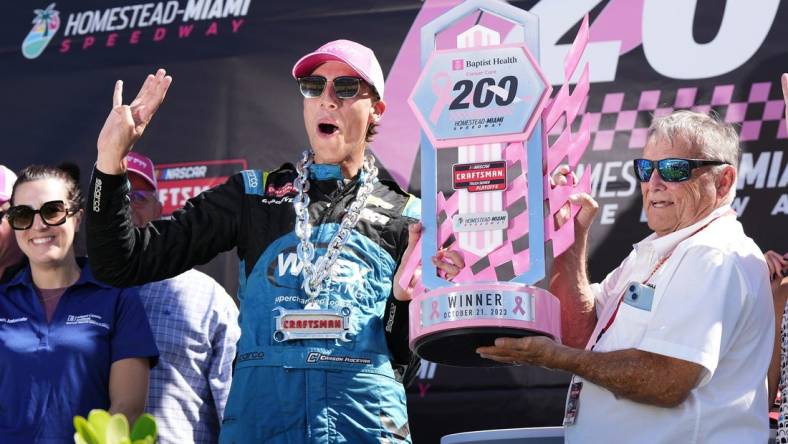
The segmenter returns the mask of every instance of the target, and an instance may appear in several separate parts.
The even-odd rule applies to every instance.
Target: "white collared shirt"
[[[661,408],[618,398],[606,389],[577,377],[583,383],[576,422],[566,428],[567,443],[637,442],[642,443],[760,443],[768,440],[766,375],[772,349],[774,318],[766,263],[759,248],[745,233],[727,205],[692,226],[661,237],[653,234],[637,244],[629,256],[599,284],[593,284],[598,322],[587,348],[592,346],[614,312],[620,298],[631,282],[644,282],[665,256],[669,257],[648,282],[655,287],[652,303],[637,306],[628,301],[622,303],[613,323],[593,349],[599,352],[634,348],[695,363],[705,367],[701,380],[682,404],[674,408]]]

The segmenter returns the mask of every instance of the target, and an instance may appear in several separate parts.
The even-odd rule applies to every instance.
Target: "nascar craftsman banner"
[[[243,159],[232,159],[228,160],[211,160],[199,162],[156,164],[156,175],[158,186],[158,195],[163,207],[162,212],[163,216],[169,216],[176,210],[182,207],[188,199],[196,196],[206,190],[223,183],[232,175],[247,168],[247,162]]]

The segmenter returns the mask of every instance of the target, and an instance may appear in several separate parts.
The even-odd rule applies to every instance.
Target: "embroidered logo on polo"
[[[348,356],[344,356],[328,355],[317,352],[310,352],[307,356],[306,363],[314,363],[329,362],[350,364],[359,365],[368,365],[372,364],[372,360],[365,358],[360,358]]]
[[[83,315],[70,315],[67,317],[65,325],[79,325],[86,324],[95,325],[109,330],[110,328],[108,323],[99,322],[103,319],[100,315],[92,314],[85,314]]]
[[[5,324],[14,324],[28,321],[28,317],[22,317],[18,318],[10,318],[12,319],[4,318],[0,318],[0,323]]]

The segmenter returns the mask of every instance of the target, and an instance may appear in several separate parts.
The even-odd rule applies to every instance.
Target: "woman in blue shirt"
[[[86,416],[91,409],[107,409],[112,413],[123,413],[132,421],[143,412],[147,393],[149,368],[157,361],[158,354],[145,313],[135,290],[109,287],[93,279],[86,261],[75,257],[73,244],[83,213],[77,179],[59,168],[31,166],[21,172],[13,188],[10,207],[6,214],[21,249],[30,263],[0,288],[0,436],[3,443],[73,443],[73,415]]]

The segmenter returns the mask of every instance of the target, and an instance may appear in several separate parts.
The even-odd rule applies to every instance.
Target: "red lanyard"
[[[620,307],[624,299],[626,290],[624,290],[618,300],[618,302],[615,310],[603,329],[599,333],[594,344],[591,346],[591,351],[599,341],[605,332],[610,328],[614,321],[616,317]],[[651,278],[668,259],[672,253],[672,249],[671,252],[666,256],[660,259],[656,266],[649,276],[646,280],[641,283],[645,285]]]
[[[600,332],[591,348],[592,351],[606,331],[610,328],[614,321],[621,305],[625,297],[626,288],[620,297],[615,310],[603,329]],[[674,248],[669,251],[667,255],[661,258],[647,278],[641,283],[646,285],[649,281],[661,267],[670,257],[678,246],[678,243]],[[724,216],[730,215],[733,211],[731,210],[720,216],[716,217],[694,232],[681,242],[686,240],[695,235],[710,225],[710,224]]]

